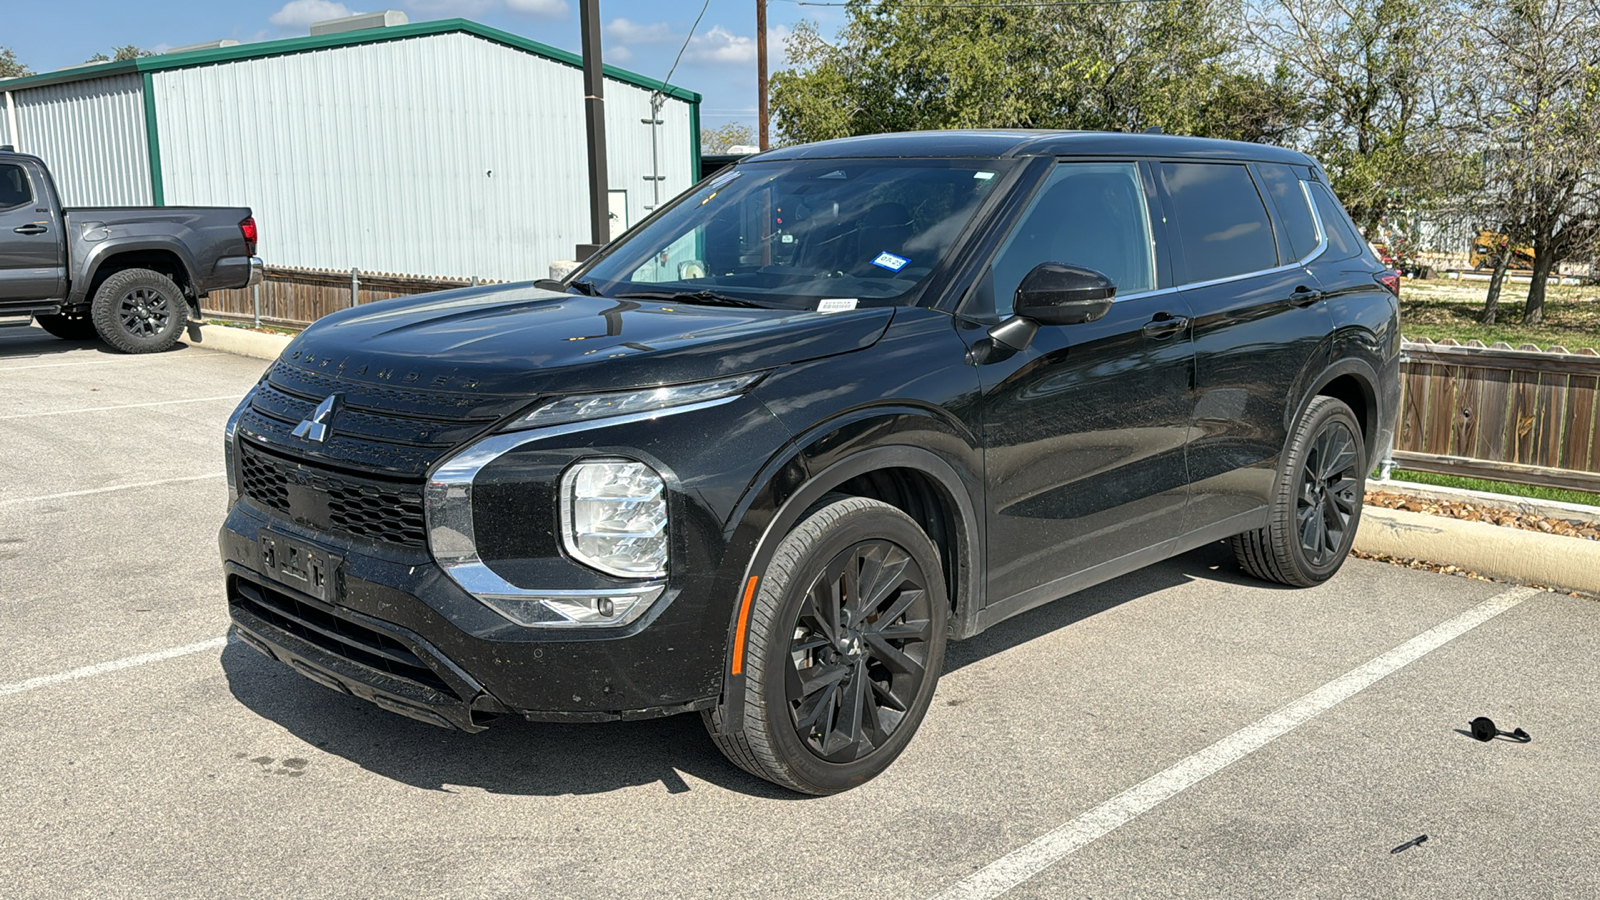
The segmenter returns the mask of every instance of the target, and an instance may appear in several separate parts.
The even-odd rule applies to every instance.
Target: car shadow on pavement
[[[572,725],[528,722],[508,715],[496,719],[484,733],[470,734],[445,730],[387,712],[365,701],[331,691],[266,658],[236,640],[226,647],[220,659],[232,693],[243,705],[306,742],[383,777],[428,790],[450,791],[457,787],[478,788],[495,794],[552,796],[591,794],[660,783],[669,794],[691,791],[684,773],[730,791],[772,799],[808,799],[746,774],[720,755],[694,713],[647,721]]]
[[[508,795],[582,795],[660,783],[669,794],[692,790],[684,774],[734,792],[782,801],[807,799],[744,773],[723,757],[705,733],[698,714],[644,721],[573,725],[529,722],[506,715],[494,721],[486,732],[474,734],[447,731],[388,712],[369,703],[322,687],[238,642],[230,642],[220,658],[232,693],[243,705],[306,742],[383,777],[424,789],[446,791],[462,786]],[[1240,572],[1226,544],[1218,543],[1122,577],[1007,620],[972,639],[948,645],[946,674],[1135,599],[1200,578],[1263,587]]]
[[[50,357],[89,349],[102,356],[123,357],[128,355],[114,350],[96,338],[81,340],[67,340],[55,337],[36,327],[0,327],[0,360]],[[158,355],[186,350],[187,345],[180,343],[173,348]]]

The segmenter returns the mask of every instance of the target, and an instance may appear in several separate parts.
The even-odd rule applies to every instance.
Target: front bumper
[[[307,530],[239,503],[233,508],[219,535],[227,578],[230,613],[236,632],[247,644],[324,685],[431,724],[476,732],[494,715],[513,714],[537,721],[608,721],[650,718],[711,707],[720,693],[725,611],[708,612],[703,599],[710,585],[692,577],[670,590],[640,622],[607,634],[543,631],[513,625],[459,588],[424,554],[347,541]],[[261,557],[262,539],[285,538],[325,550],[337,562],[323,600],[269,576]]]

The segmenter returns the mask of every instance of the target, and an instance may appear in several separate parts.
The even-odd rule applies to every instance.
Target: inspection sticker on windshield
[[[898,272],[908,265],[910,259],[885,251],[873,260],[871,264],[893,272]]]
[[[853,298],[846,299],[842,298],[820,299],[818,304],[817,311],[824,313],[847,311],[857,309],[858,300]]]

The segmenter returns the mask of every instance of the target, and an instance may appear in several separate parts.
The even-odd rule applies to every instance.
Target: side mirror
[[[1110,309],[1116,289],[1109,277],[1095,270],[1063,263],[1047,262],[1035,267],[1021,281],[1013,300],[1013,316],[989,329],[989,335],[996,342],[1019,352],[1028,347],[1039,325],[1069,325],[1095,321]]]
[[[1017,290],[1013,305],[1014,314],[1044,325],[1069,325],[1095,321],[1109,310],[1117,289],[1109,277],[1095,270],[1062,263],[1048,262],[1035,267],[1024,277]]]

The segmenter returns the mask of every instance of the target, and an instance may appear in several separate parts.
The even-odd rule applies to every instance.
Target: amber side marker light
[[[738,617],[732,661],[731,674],[736,675],[742,674],[748,619],[750,608],[758,581],[760,576],[751,576],[747,582]]]

